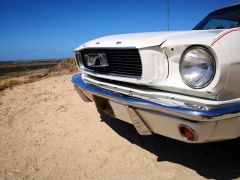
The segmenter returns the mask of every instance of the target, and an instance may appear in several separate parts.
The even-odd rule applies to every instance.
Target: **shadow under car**
[[[200,144],[189,144],[155,134],[150,136],[142,136],[138,134],[133,125],[130,124],[117,119],[115,119],[104,113],[100,113],[101,119],[117,133],[121,136],[126,139],[130,142],[137,145],[142,148],[156,155],[159,162],[163,161],[167,161],[180,164],[187,167],[192,169],[202,176],[206,178],[223,179],[232,179],[240,177],[240,139],[231,140],[227,141],[210,143]]]

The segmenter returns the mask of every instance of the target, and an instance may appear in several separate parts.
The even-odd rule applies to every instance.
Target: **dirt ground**
[[[214,179],[234,179],[240,177],[240,139],[236,140],[224,142],[198,145],[187,144],[157,135],[146,137],[139,136],[132,125],[123,122],[119,120],[113,119],[105,115],[100,116],[97,112],[93,103],[84,103],[75,91],[70,81],[72,77],[68,75],[46,79],[29,84],[20,85],[0,92],[0,179],[111,179],[203,179],[207,178]]]

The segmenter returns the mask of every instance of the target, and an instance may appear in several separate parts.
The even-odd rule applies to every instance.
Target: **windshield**
[[[238,27],[240,27],[240,5],[235,5],[237,6],[234,6],[218,10],[211,13],[198,24],[193,30],[199,30],[218,29],[228,29]]]
[[[227,29],[232,28],[239,27],[239,22],[237,21],[232,20],[220,19],[211,19],[205,23],[202,27],[202,29]]]

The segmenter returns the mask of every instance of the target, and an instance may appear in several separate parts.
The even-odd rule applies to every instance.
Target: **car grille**
[[[137,49],[85,49],[81,51],[80,52],[82,59],[83,64],[87,70],[102,74],[107,74],[118,75],[137,78],[141,77],[142,73],[142,66],[141,59],[139,53]],[[92,54],[94,53],[105,53],[106,57],[107,57],[108,65],[107,67],[91,67],[87,65],[83,55]]]

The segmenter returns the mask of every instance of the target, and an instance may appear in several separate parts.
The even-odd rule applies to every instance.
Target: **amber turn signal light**
[[[179,128],[180,133],[183,137],[189,141],[196,141],[198,140],[198,136],[196,132],[190,127],[186,125],[180,125]]]

